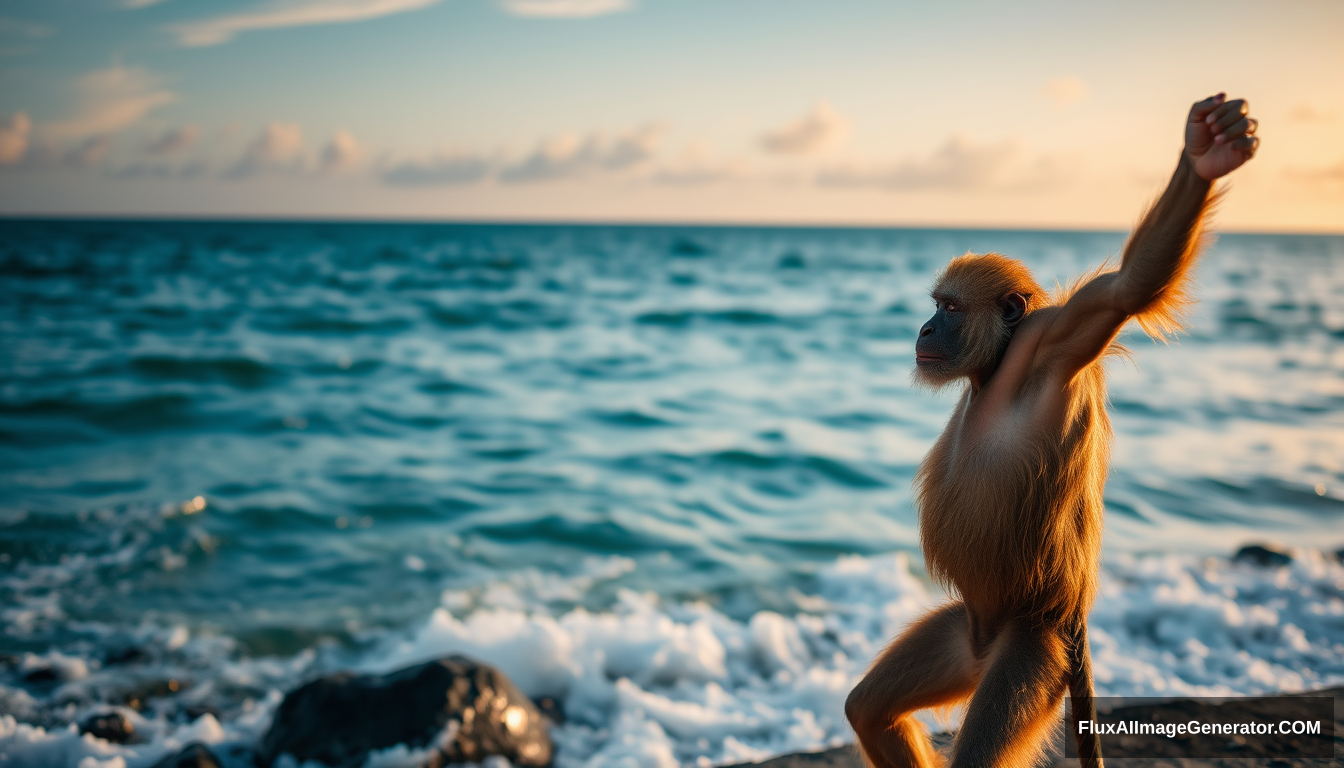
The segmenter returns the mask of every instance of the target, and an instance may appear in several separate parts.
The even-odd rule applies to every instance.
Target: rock
[[[1339,561],[1344,562],[1344,547],[1340,547],[1333,552],[1334,557]]]
[[[1270,567],[1285,566],[1292,562],[1293,558],[1289,550],[1282,545],[1271,542],[1261,544],[1252,544],[1241,547],[1234,556],[1234,561],[1251,562],[1264,567]]]
[[[310,759],[341,768],[363,765],[368,752],[403,744],[414,750],[436,744],[443,762],[478,762],[490,755],[504,756],[515,766],[545,766],[550,764],[553,750],[546,719],[501,671],[461,656],[453,656],[379,676],[342,673],[318,679],[287,694],[258,750],[258,764],[269,767],[281,754],[291,754],[300,764]]]
[[[223,762],[203,744],[194,743],[188,745],[179,752],[168,756],[153,764],[150,768],[220,768]]]
[[[54,683],[60,680],[60,674],[54,667],[46,666],[41,666],[30,670],[23,675],[23,681],[36,684]]]
[[[565,723],[565,715],[562,703],[553,697],[549,696],[544,696],[536,700],[535,704],[542,714],[546,717],[553,723],[558,725]]]
[[[135,732],[134,725],[127,716],[120,712],[114,711],[90,716],[79,724],[80,733],[90,734],[97,738],[120,744],[127,744],[135,738]]]

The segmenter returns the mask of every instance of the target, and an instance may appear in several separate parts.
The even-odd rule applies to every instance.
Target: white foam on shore
[[[466,654],[497,665],[532,697],[553,696],[563,704],[568,720],[554,729],[558,768],[703,765],[759,760],[781,753],[839,745],[853,740],[843,716],[843,701],[872,658],[895,632],[942,599],[914,574],[906,556],[843,557],[819,574],[815,593],[795,595],[796,612],[761,611],[741,622],[702,602],[668,603],[650,595],[623,590],[609,610],[548,611],[538,594],[590,587],[597,580],[618,578],[634,566],[620,557],[597,563],[571,585],[525,575],[492,585],[479,594],[445,593],[442,606],[411,631],[385,636],[356,663],[365,672],[383,672],[448,654]],[[1100,597],[1090,619],[1098,694],[1112,696],[1231,695],[1303,690],[1344,683],[1344,564],[1306,549],[1288,566],[1273,568],[1179,555],[1117,555],[1105,564]],[[67,729],[43,730],[21,722],[44,703],[17,689],[1,689],[0,754],[4,767],[141,768],[193,739],[226,747],[256,744],[283,690],[321,671],[312,654],[285,660],[265,659],[219,662],[216,677],[274,688],[245,715],[220,723],[208,715],[183,726],[141,719],[136,728],[151,738],[148,744],[117,747]],[[25,659],[26,665],[49,661],[71,677],[50,695],[67,697],[72,720],[101,708],[94,694],[106,671],[53,651],[50,659]],[[400,764],[414,755],[407,750],[379,755],[380,764]],[[192,638],[177,653],[192,651]]]

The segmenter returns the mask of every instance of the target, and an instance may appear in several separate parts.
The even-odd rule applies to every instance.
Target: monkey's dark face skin
[[[962,305],[954,298],[935,296],[936,308],[935,314],[921,327],[915,347],[917,368],[922,375],[940,378],[956,370],[961,351],[961,331],[965,316]]]
[[[1027,299],[1019,293],[1010,293],[993,302],[972,304],[963,301],[957,294],[935,291],[933,297],[936,304],[935,314],[921,328],[916,344],[915,381],[936,388],[944,387],[962,377],[968,377],[973,388],[977,389],[996,369],[1011,339],[1013,330],[1026,314]]]

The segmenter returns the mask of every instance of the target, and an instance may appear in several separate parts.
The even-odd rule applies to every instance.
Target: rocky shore
[[[0,764],[19,768],[59,764],[75,767],[82,757],[107,758],[122,755],[136,768],[277,768],[288,765],[432,767],[505,761],[521,768],[584,764],[593,754],[574,750],[571,729],[584,726],[583,699],[568,698],[577,722],[566,725],[564,706],[549,697],[533,701],[499,669],[467,656],[446,656],[408,666],[380,665],[388,674],[329,673],[321,677],[293,676],[270,689],[268,705],[242,727],[205,697],[183,705],[178,679],[137,678],[122,694],[97,693],[108,705],[87,707],[76,719],[36,709],[28,689],[54,703],[97,689],[99,682],[80,662],[57,654],[45,662],[37,657],[0,659],[22,686],[30,721],[16,720],[0,699]],[[1204,752],[1217,758],[1185,759],[1187,744],[1162,737],[1109,737],[1103,740],[1103,754],[1137,768],[1182,764],[1186,768],[1246,766],[1249,759],[1277,767],[1339,764],[1298,749],[1291,740],[1227,739],[1210,743]],[[1153,614],[1142,592],[1130,613],[1142,617],[1164,614],[1174,637],[1227,639],[1229,628],[1208,617],[1213,609],[1235,611],[1265,600],[1258,571],[1294,567],[1293,551],[1272,545],[1246,545],[1230,559],[1253,566],[1222,580],[1213,577],[1195,595],[1235,588],[1248,597],[1242,602],[1180,603],[1198,610]],[[1125,720],[1164,722],[1271,722],[1267,702],[1278,702],[1274,720],[1296,698],[1232,698],[1221,703],[1187,701],[1119,708]],[[1320,603],[1307,600],[1259,627],[1252,659],[1277,658],[1285,636],[1277,632],[1278,623],[1307,622],[1326,651],[1337,646],[1336,624],[1310,625]],[[630,730],[617,736],[627,751],[601,756],[610,764],[665,765],[693,749],[673,749],[662,729]],[[773,768],[860,768],[861,762],[851,746],[782,756],[757,764]],[[1330,651],[1293,662],[1305,674],[1285,676],[1280,689],[1295,690],[1305,679],[1339,679]],[[117,671],[155,657],[158,650],[134,648],[106,656],[107,679],[118,680]],[[1321,573],[1302,582],[1328,594],[1338,587],[1337,564],[1317,556],[1313,562]],[[1322,691],[1333,705],[1334,754],[1344,757],[1341,688]],[[809,660],[787,656],[750,656],[753,665],[775,660],[773,669],[805,669]],[[1155,566],[1175,569],[1160,585],[1194,577],[1184,565],[1159,560]],[[424,649],[400,655],[399,665],[429,657],[441,643],[427,643]],[[514,657],[510,667],[530,689],[527,659]],[[1301,590],[1291,583],[1271,593],[1291,602]],[[733,637],[759,654],[767,646],[744,634]],[[1060,767],[1076,762],[1063,758],[1062,737],[1051,760]],[[1101,624],[1120,636],[1116,618],[1103,615]],[[950,748],[952,734],[935,735],[940,750]],[[842,722],[829,734],[830,744],[845,736]],[[180,725],[169,733],[163,724],[175,718]],[[816,701],[800,697],[796,705],[810,708]],[[1156,665],[1147,672],[1159,675],[1168,665]],[[792,744],[818,743],[822,739],[799,739]],[[575,640],[575,647],[591,648],[587,640]],[[702,720],[714,723],[722,712]],[[1331,716],[1319,710],[1312,719]]]
[[[551,764],[554,752],[548,733],[549,723],[562,717],[551,702],[536,706],[498,670],[462,657],[448,657],[381,676],[338,674],[313,681],[289,693],[252,758],[262,768],[285,763],[284,754],[305,765],[309,761],[338,768],[352,768],[392,758],[396,764],[438,768],[453,764],[476,763],[495,755],[515,766],[542,768]],[[1296,738],[1226,740],[1227,757],[1183,759],[1180,743],[1158,736],[1115,738],[1104,743],[1105,758],[1124,759],[1126,768],[1243,768],[1253,764],[1279,768],[1323,768],[1340,764],[1344,751],[1344,691],[1343,687],[1316,692],[1334,698],[1334,758],[1304,757],[1305,746]],[[1238,722],[1265,721],[1264,715],[1310,717],[1310,712],[1284,708],[1283,697],[1236,698],[1219,703],[1182,701],[1135,705],[1113,710],[1111,719],[1168,722]],[[728,768],[865,768],[853,746],[787,755],[757,763],[746,763]],[[218,768],[226,764],[202,744],[193,744],[155,764],[154,768]],[[105,738],[117,738],[116,724],[105,718],[86,722],[85,730]],[[1054,768],[1077,766],[1077,760],[1063,757],[1062,735],[1049,758]],[[939,749],[948,752],[955,734],[941,732],[933,737]]]
[[[1313,693],[1334,697],[1334,758],[1311,758],[1294,754],[1296,748],[1290,741],[1269,745],[1265,741],[1249,740],[1229,742],[1227,757],[1191,759],[1172,755],[1171,742],[1164,737],[1136,737],[1118,745],[1108,744],[1104,750],[1104,759],[1124,759],[1123,768],[1248,768],[1252,766],[1267,766],[1271,768],[1324,768],[1341,765],[1344,760],[1344,686]],[[1176,709],[1184,719],[1198,719],[1204,722],[1238,722],[1253,718],[1267,698],[1230,699],[1220,704],[1181,702],[1137,705],[1115,710],[1116,716],[1145,722],[1159,713],[1169,720]],[[819,752],[791,754],[754,764],[743,764],[729,768],[864,768],[864,764],[852,745]],[[1077,768],[1078,760],[1063,757],[1061,740],[1050,757],[1053,768]],[[954,734],[941,733],[934,736],[935,743],[945,754],[950,748]]]

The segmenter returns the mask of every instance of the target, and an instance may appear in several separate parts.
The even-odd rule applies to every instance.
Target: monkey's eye
[[[943,310],[950,312],[961,312],[961,306],[955,302],[951,301],[946,301],[943,305]]]

